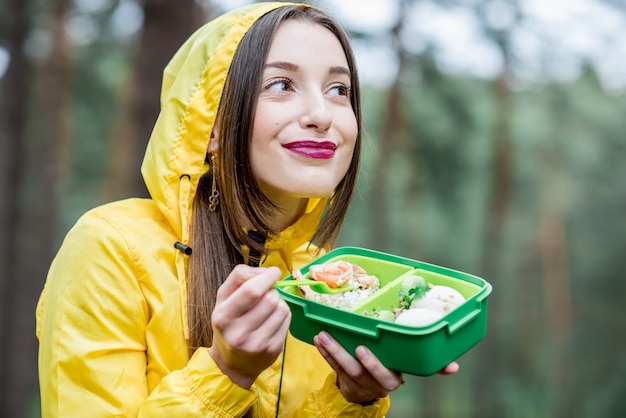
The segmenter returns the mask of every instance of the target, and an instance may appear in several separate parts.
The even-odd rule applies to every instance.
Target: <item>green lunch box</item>
[[[326,331],[354,356],[356,346],[363,345],[368,347],[387,368],[408,374],[425,376],[435,374],[477,344],[486,335],[487,313],[487,299],[492,289],[490,284],[476,276],[423,262],[372,250],[354,247],[339,247],[325,254],[302,268],[301,272],[308,278],[310,265],[328,263],[341,260],[361,266],[370,275],[378,276],[381,289],[349,310],[340,309],[304,298],[297,287],[278,288],[279,295],[288,303],[292,313],[290,332],[296,338],[313,345],[313,337],[321,331]],[[462,294],[466,301],[434,323],[423,327],[406,326],[368,316],[363,312],[399,306],[399,294],[403,278],[412,275],[419,275],[432,285],[444,285],[454,288]],[[292,280],[291,274],[283,280]]]

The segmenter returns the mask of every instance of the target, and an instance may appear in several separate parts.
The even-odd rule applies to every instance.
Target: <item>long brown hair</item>
[[[341,43],[347,59],[351,77],[351,103],[359,129],[352,160],[347,172],[329,199],[326,209],[310,241],[320,247],[328,247],[334,244],[348,208],[354,188],[359,165],[361,144],[361,116],[359,83],[354,57],[347,34],[333,19],[320,10],[305,6],[286,6],[268,13],[255,22],[241,41],[235,53],[224,87],[216,122],[220,127],[220,138],[216,159],[215,169],[206,173],[200,180],[194,202],[191,232],[191,245],[194,251],[189,260],[188,312],[190,333],[189,347],[191,351],[198,347],[209,347],[212,342],[211,314],[215,304],[217,290],[237,263],[245,262],[246,248],[261,253],[266,252],[263,243],[248,235],[247,230],[252,229],[269,238],[279,233],[271,222],[278,210],[262,192],[252,172],[249,153],[254,118],[264,65],[274,34],[281,23],[290,19],[303,20],[322,25],[333,33]],[[208,200],[214,175],[220,194],[220,203],[215,213],[208,210]]]

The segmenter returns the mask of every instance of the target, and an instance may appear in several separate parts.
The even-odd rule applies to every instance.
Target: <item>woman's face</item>
[[[325,197],[330,195],[347,172],[353,155],[358,129],[356,118],[350,103],[351,78],[346,57],[339,41],[329,30],[320,25],[302,21],[291,20],[281,24],[274,36],[263,72],[261,89],[256,109],[250,153],[253,172],[264,193],[278,206],[287,209],[301,205],[303,199],[311,197]]]

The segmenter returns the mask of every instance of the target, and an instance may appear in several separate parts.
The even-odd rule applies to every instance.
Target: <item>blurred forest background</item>
[[[337,16],[352,34],[361,66],[366,143],[363,172],[355,200],[339,243],[374,248],[476,274],[493,284],[487,337],[460,359],[461,371],[455,376],[407,377],[407,384],[394,394],[389,417],[626,417],[626,303],[626,62],[626,2],[619,0],[331,0],[314,2]],[[35,417],[40,415],[36,377],[35,305],[50,262],[66,232],[84,211],[113,199],[146,195],[138,169],[158,108],[162,68],[183,40],[208,18],[251,1],[183,0],[0,0],[0,417]]]

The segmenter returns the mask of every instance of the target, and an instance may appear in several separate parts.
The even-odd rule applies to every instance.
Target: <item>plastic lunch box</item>
[[[288,304],[292,312],[290,331],[294,337],[313,345],[313,337],[324,329],[347,350],[354,355],[357,346],[366,345],[387,368],[409,374],[425,376],[435,374],[477,344],[486,335],[487,313],[487,299],[492,289],[490,284],[476,276],[423,262],[372,250],[354,247],[338,247],[303,267],[301,271],[308,278],[309,266],[341,260],[362,266],[368,274],[377,276],[380,281],[380,290],[348,311],[303,298],[297,287],[278,288],[279,294]],[[466,299],[464,303],[434,323],[423,327],[406,326],[364,315],[363,312],[381,308],[397,307],[399,303],[399,292],[403,278],[412,275],[419,275],[432,285],[446,285],[459,291]],[[283,280],[293,279],[290,275]]]

